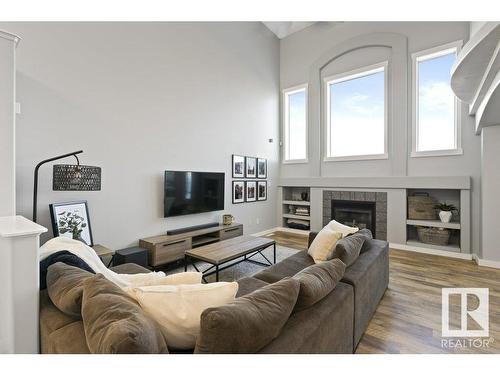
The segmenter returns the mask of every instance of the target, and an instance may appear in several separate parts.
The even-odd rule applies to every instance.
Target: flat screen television
[[[165,171],[164,190],[164,217],[170,217],[222,210],[224,209],[225,173],[181,171]]]

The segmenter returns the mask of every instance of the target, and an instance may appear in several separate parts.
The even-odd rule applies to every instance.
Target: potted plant
[[[458,210],[454,205],[450,204],[442,203],[437,204],[433,207],[438,210],[440,210],[439,215],[441,222],[445,223],[449,223],[452,217],[453,211],[457,212]]]

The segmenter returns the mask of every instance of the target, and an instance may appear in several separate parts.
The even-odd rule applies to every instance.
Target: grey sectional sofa
[[[357,346],[372,316],[388,285],[389,269],[388,246],[387,242],[372,239],[365,242],[358,258],[351,266],[346,269],[343,278],[328,295],[310,307],[291,314],[277,337],[261,349],[258,353],[353,353]],[[54,305],[45,290],[40,292],[40,321],[41,353],[89,353],[86,341],[84,326],[79,318],[65,314]],[[249,294],[269,284],[294,275],[315,263],[304,250],[294,255],[252,276],[238,280],[239,286],[238,297]],[[135,273],[148,271],[134,264],[127,264],[116,267],[115,271],[121,273]],[[311,233],[309,244],[316,235]]]

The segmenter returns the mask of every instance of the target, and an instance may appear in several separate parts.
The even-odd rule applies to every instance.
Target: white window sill
[[[330,157],[326,157],[322,160],[325,162],[331,162],[352,161],[358,161],[379,160],[389,159],[388,153],[384,153],[386,154],[363,155],[353,156],[346,156]]]
[[[463,149],[461,148],[456,148],[458,149],[448,150],[424,151],[413,151],[411,152],[411,156],[412,158],[425,157],[429,157],[450,156],[456,156],[463,155]]]
[[[283,159],[282,164],[305,164],[309,162],[309,160],[307,159],[297,159],[293,160],[284,160]]]

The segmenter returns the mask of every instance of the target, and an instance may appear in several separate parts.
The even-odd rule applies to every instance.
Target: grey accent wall
[[[465,22],[362,22],[335,24],[322,21],[281,40],[280,57],[280,75],[281,89],[307,82],[310,83],[309,92],[309,148],[310,152],[308,164],[283,164],[281,168],[281,177],[347,177],[370,176],[472,176],[471,221],[472,251],[480,255],[480,167],[481,149],[480,138],[473,134],[473,121],[467,114],[466,105],[461,108],[461,128],[463,155],[457,156],[410,158],[412,132],[411,127],[411,53],[459,40],[467,41],[469,37],[469,24]],[[376,58],[389,58],[390,72],[393,80],[390,107],[391,120],[389,124],[389,160],[349,161],[323,162],[322,130],[319,112],[321,98],[318,85],[314,83],[315,76],[320,77],[322,68],[336,73],[341,69],[349,70],[374,63]],[[396,35],[406,41],[406,56],[402,56],[392,48],[389,54],[374,46],[379,40],[381,45],[388,46],[387,39],[390,35]],[[371,48],[356,49],[355,58],[346,57],[350,54],[348,45],[362,47],[363,42]],[[330,59],[340,55],[344,52],[348,54],[332,64],[324,65]],[[393,41],[391,45],[395,47],[398,42]],[[388,236],[393,231],[388,227]]]
[[[39,192],[39,216],[41,224],[50,227],[48,203],[88,199],[95,242],[116,249],[134,244],[141,237],[163,233],[168,229],[220,220],[221,213],[230,213],[245,226],[245,232],[250,233],[274,227],[276,220],[276,191],[274,183],[278,173],[279,41],[262,23],[1,23],[0,27],[20,35],[23,39],[17,50],[17,98],[23,108],[17,119],[17,212],[31,218],[33,167],[42,159],[82,148],[81,163],[102,166],[102,192],[55,192],[51,191],[52,167],[47,165],[41,168]],[[226,172],[225,211],[163,219],[163,171],[167,169]],[[267,201],[235,205],[231,205],[231,157],[233,153],[268,158],[269,192]]]

